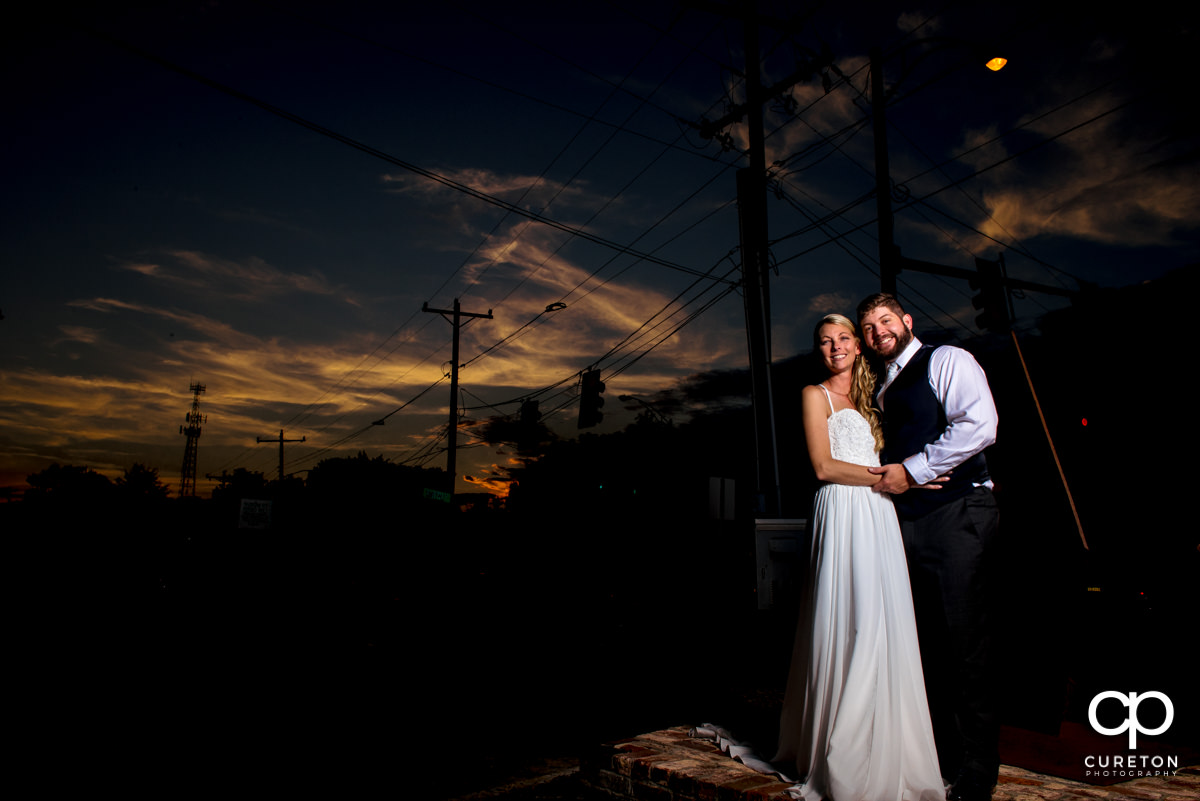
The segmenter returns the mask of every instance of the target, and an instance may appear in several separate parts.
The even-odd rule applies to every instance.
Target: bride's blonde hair
[[[881,423],[877,411],[872,404],[877,379],[861,352],[856,356],[852,371],[849,399],[855,408],[869,423],[875,442],[875,451],[881,451],[884,443]],[[860,351],[862,350],[862,340],[854,323],[848,317],[834,313],[827,315],[820,320],[814,331],[814,340],[816,347],[820,348],[820,332],[822,327],[828,324],[833,324],[848,329],[853,335]]]

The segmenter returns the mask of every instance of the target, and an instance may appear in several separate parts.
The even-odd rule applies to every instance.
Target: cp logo
[[[1127,695],[1114,691],[1106,691],[1098,694],[1091,701],[1088,712],[1089,722],[1094,730],[1105,735],[1117,735],[1129,730],[1129,749],[1136,749],[1136,738],[1138,732],[1148,735],[1157,735],[1167,730],[1173,721],[1174,710],[1170,699],[1162,692],[1152,691],[1141,694],[1132,691]],[[1129,716],[1121,725],[1114,728],[1102,727],[1097,719],[1097,709],[1100,702],[1108,698],[1116,699],[1129,709]],[[1138,705],[1147,698],[1156,698],[1163,704],[1165,711],[1164,721],[1159,727],[1152,729],[1143,728],[1138,721]]]

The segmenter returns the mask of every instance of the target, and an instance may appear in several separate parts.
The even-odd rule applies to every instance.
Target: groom
[[[991,655],[993,554],[998,528],[998,515],[983,450],[996,440],[997,414],[984,371],[967,351],[950,346],[928,347],[912,335],[912,319],[891,294],[877,294],[864,299],[856,311],[865,344],[888,364],[875,401],[883,412],[884,466],[871,469],[883,478],[873,489],[891,494],[900,519],[913,594],[927,693],[942,774],[953,783],[947,797],[953,801],[987,801],[998,777],[998,726]],[[938,491],[906,492],[949,472],[949,478]]]

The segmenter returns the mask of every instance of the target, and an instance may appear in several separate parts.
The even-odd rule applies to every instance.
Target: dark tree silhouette
[[[356,505],[360,510],[393,514],[410,510],[423,502],[424,489],[441,489],[446,483],[444,470],[422,468],[394,463],[381,456],[370,458],[361,450],[356,457],[326,459],[317,464],[309,474],[307,484],[310,499],[323,506],[334,504],[341,506]]]
[[[153,501],[166,499],[170,493],[169,487],[158,478],[158,469],[148,467],[140,463],[134,463],[115,483],[119,491],[128,499],[135,499]]]
[[[242,498],[265,497],[267,482],[263,473],[258,471],[250,471],[243,468],[236,468],[232,473],[221,477],[219,485],[213,491],[212,496],[215,501]]]
[[[25,495],[25,499],[31,502],[61,504],[67,503],[84,505],[109,498],[113,488],[112,482],[106,477],[84,466],[74,465],[63,466],[55,463],[41,471],[30,475],[26,479],[31,488]]]

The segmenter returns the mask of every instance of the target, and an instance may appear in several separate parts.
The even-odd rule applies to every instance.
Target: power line
[[[214,80],[99,31],[87,28],[88,33],[136,55],[237,99],[244,101],[282,118],[372,156],[487,203],[577,237],[631,256],[643,261],[697,276],[704,276],[701,272],[612,241],[577,227],[571,226],[486,193],[435,172],[389,155],[372,147]]]
[[[1004,157],[988,165],[976,169],[970,173],[932,190],[917,198],[910,200],[896,210],[898,212],[925,201],[947,190],[955,187],[1006,163],[1035,150],[1120,110],[1142,99],[1138,97],[1124,101],[1083,121],[1071,126]],[[852,208],[862,204],[871,198],[872,193],[868,192],[861,195],[824,219],[843,215]],[[794,260],[832,243],[832,238],[781,260],[779,264]],[[875,224],[876,218],[871,218],[838,235],[839,239]],[[774,240],[772,244],[809,232],[817,226],[813,224]]]
[[[584,121],[567,143],[562,147],[558,153],[543,170],[536,181],[525,189],[521,196],[517,201],[517,205],[523,206],[525,199],[533,190],[535,186],[543,180],[555,164],[567,151],[571,146],[583,133],[588,127],[591,122],[595,121],[600,110],[616,93],[621,86],[614,86],[613,90],[605,100],[600,103],[596,110],[588,119]],[[492,237],[504,222],[510,216],[511,212],[506,212],[504,216],[496,222],[491,231],[473,248],[471,252],[453,272],[445,279],[440,287],[431,296],[436,297],[450,282],[471,260],[475,254],[479,251],[480,247]],[[598,149],[595,152],[566,182],[562,184],[552,197],[542,208],[548,208],[554,201],[574,180],[583,170],[613,139],[618,131],[614,130],[604,144]],[[482,277],[496,262],[496,258],[493,258],[482,272],[475,276],[470,285],[471,286],[478,284]],[[531,272],[524,278],[503,297],[497,304],[501,303],[513,294],[519,287],[525,283],[532,274]],[[347,373],[342,379],[329,390],[328,390],[319,398],[306,408],[310,409],[331,391],[341,385],[346,378],[351,374]],[[619,192],[612,198],[598,211],[587,221],[583,225],[587,225],[599,215],[620,193]],[[392,335],[389,340],[397,334],[416,316],[415,311]],[[525,225],[517,235],[513,237],[513,243],[517,240],[523,231],[527,229],[528,225],[532,225],[532,221],[527,221]],[[675,69],[660,82],[659,87],[673,74]],[[335,423],[342,418],[339,417],[327,424],[326,428]],[[637,110],[635,109],[626,119],[627,123],[633,116]],[[488,349],[485,353],[502,344],[504,340],[501,340],[501,342]],[[632,68],[630,72],[622,81],[622,85],[628,79],[629,75],[632,75]],[[375,348],[372,354],[378,351],[386,341]],[[306,412],[300,412],[293,419],[303,416]],[[661,158],[661,155],[652,161],[651,165]],[[645,55],[638,61],[639,65],[644,60]],[[638,176],[642,175],[650,165],[648,165]],[[360,361],[360,365],[365,362],[369,356]],[[632,180],[626,184],[626,188],[632,184]],[[655,48],[653,44],[650,49],[651,51]],[[651,93],[651,97],[657,90],[657,86],[655,91]],[[566,244],[560,245],[559,250]],[[666,148],[661,153],[666,153]],[[359,406],[365,405],[366,401]],[[426,326],[422,325],[422,330]],[[547,257],[547,261],[551,257]],[[633,69],[636,69],[636,64]],[[555,253],[559,252],[556,249]],[[546,263],[543,260],[543,265]],[[676,70],[679,69],[677,65]],[[520,329],[516,332],[519,333]],[[394,348],[391,352],[394,352]]]
[[[395,54],[488,87],[572,116],[576,116],[603,126],[614,128],[632,136],[661,145],[668,144],[665,140],[597,118],[593,119],[588,114],[503,84],[487,77],[483,77],[411,52],[295,12],[291,9],[258,0],[260,4],[304,22],[314,27],[341,35],[378,49]],[[674,149],[715,162],[719,157],[705,155],[690,149],[671,145]],[[609,85],[614,85],[611,80],[579,68],[583,72]],[[653,106],[678,122],[687,122],[668,110]],[[637,94],[629,93],[636,98]]]
[[[613,363],[621,366],[612,369],[612,375],[619,375],[652,351],[668,340],[676,333],[721,299],[736,290],[736,285],[722,281],[720,277],[710,277],[704,293],[724,283],[725,287],[718,295],[690,314],[665,334],[660,334],[646,347],[631,353],[631,357],[622,366],[620,358]],[[414,403],[421,397],[445,380],[445,375],[409,400],[370,425],[365,426],[318,450],[297,459],[297,463],[306,464],[315,462],[318,457],[363,435],[377,425],[381,425],[386,419]],[[527,399],[543,396],[578,376],[581,372],[576,372],[542,389],[526,393],[518,398],[485,405],[494,409]],[[414,455],[404,457],[403,462],[419,460],[429,461],[442,451],[431,452],[432,445],[426,444]],[[685,289],[634,332],[643,330],[648,324],[661,315],[666,308],[685,294]],[[663,324],[702,296],[703,292],[686,303],[678,310],[650,329],[652,331],[661,328]],[[632,334],[599,359],[595,363],[614,356],[631,340]],[[573,403],[573,397],[546,414],[551,414]],[[736,265],[724,275],[729,275],[737,269]],[[483,407],[470,407],[463,410],[469,411]],[[688,287],[695,287],[699,280]],[[532,321],[521,328],[529,327]],[[541,318],[541,313],[533,319]],[[639,339],[634,339],[635,346]]]
[[[531,210],[519,206],[433,171],[396,157],[240,91],[94,29],[85,28],[86,32],[139,56],[230,96],[251,104],[279,117],[369,155],[483,202],[509,211],[519,216],[528,218],[544,225],[627,255],[631,255],[665,268],[694,275],[703,274],[696,270],[649,254],[643,254],[629,247]]]

